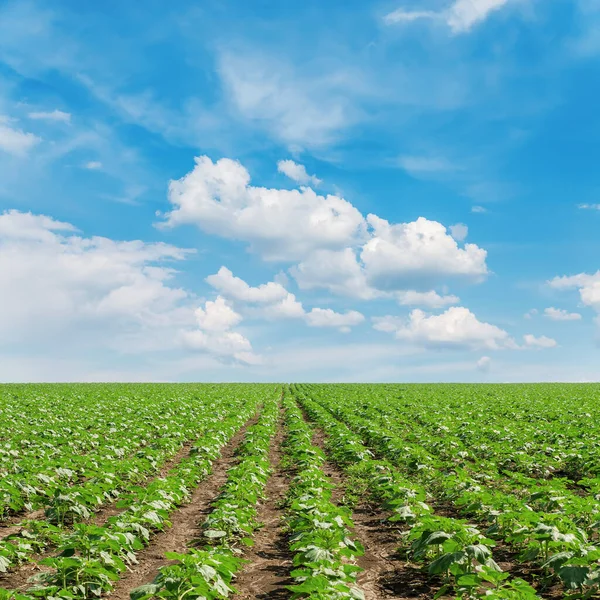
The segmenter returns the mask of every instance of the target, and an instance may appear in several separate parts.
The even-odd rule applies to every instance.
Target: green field
[[[0,600],[12,598],[205,598],[597,598],[600,585],[598,538],[600,526],[600,386],[591,384],[473,385],[342,384],[66,384],[62,385],[0,385]]]

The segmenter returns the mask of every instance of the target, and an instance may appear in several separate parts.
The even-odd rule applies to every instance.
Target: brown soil
[[[153,581],[161,567],[173,563],[165,558],[165,552],[185,553],[190,543],[200,535],[200,527],[210,509],[210,502],[216,498],[227,477],[227,472],[237,461],[235,453],[244,436],[246,429],[258,421],[256,416],[240,429],[222,450],[220,458],[213,463],[212,473],[196,488],[191,497],[190,502],[175,512],[171,517],[172,526],[152,537],[149,546],[136,555],[138,562],[116,582],[110,598],[116,600],[129,600],[132,589]]]
[[[198,533],[198,526],[209,509],[209,503],[216,495],[218,490],[226,479],[226,472],[235,462],[234,452],[241,441],[246,429],[256,421],[258,417],[253,417],[230,441],[222,450],[221,457],[214,462],[211,475],[200,484],[193,493],[189,503],[176,511],[171,517],[172,527],[153,536],[149,546],[137,554],[138,562],[117,581],[111,597],[129,600],[129,590],[152,580],[158,571],[159,567],[169,562],[164,557],[164,552],[186,552],[188,542]],[[16,590],[25,590],[29,585],[28,580],[34,575],[49,568],[36,565],[41,559],[52,555],[53,550],[32,558],[32,562],[26,563],[16,570],[8,573],[0,573],[0,587]],[[101,525],[113,514],[119,514],[124,509],[118,509],[112,504],[96,514],[93,518],[93,523]],[[186,443],[187,450],[182,449],[160,469],[159,476],[166,476],[171,469],[178,464],[190,447]]]
[[[289,574],[292,569],[292,554],[289,550],[287,536],[284,529],[281,507],[289,485],[287,474],[281,469],[282,450],[281,446],[284,435],[281,421],[270,450],[269,460],[274,471],[267,483],[265,492],[266,500],[261,506],[258,513],[258,519],[264,526],[254,534],[255,545],[243,555],[249,562],[238,576],[235,586],[238,592],[235,597],[241,600],[260,599],[282,600],[290,597],[290,592],[283,587],[294,583]]]
[[[397,600],[430,599],[442,585],[422,571],[420,566],[407,563],[397,552],[401,537],[401,530],[386,520],[386,513],[377,506],[371,506],[365,501],[354,510],[352,516],[354,527],[353,537],[360,541],[365,549],[365,554],[357,559],[357,563],[364,571],[358,575],[357,583],[364,593],[367,600],[399,599]],[[333,500],[339,502],[343,496],[345,477],[342,471],[333,463],[329,461],[324,464],[324,470],[336,486],[333,492]],[[312,442],[326,452],[325,442],[327,438],[322,429],[316,428]]]

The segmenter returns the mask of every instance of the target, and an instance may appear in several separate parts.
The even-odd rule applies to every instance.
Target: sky
[[[0,0],[0,381],[264,381],[433,382],[600,381],[600,149],[600,4],[595,0],[307,0],[301,3],[232,0],[104,2]]]

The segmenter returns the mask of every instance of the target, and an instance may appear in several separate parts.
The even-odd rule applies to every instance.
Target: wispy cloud
[[[455,0],[450,6],[439,11],[424,10],[412,10],[404,8],[399,8],[385,15],[383,20],[386,24],[391,25],[401,23],[409,23],[421,20],[432,20],[444,23],[455,34],[460,34],[468,32],[476,25],[484,21],[494,12],[507,5],[512,0]]]
[[[31,112],[27,114],[30,119],[37,120],[54,121],[59,122],[70,123],[71,119],[71,114],[57,109],[50,112]]]

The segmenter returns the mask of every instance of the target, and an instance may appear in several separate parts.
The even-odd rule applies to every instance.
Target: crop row
[[[85,598],[109,591],[121,572],[136,562],[136,553],[149,543],[152,534],[169,526],[169,515],[180,505],[188,500],[192,489],[210,473],[212,463],[219,455],[221,449],[255,410],[257,397],[250,401],[245,400],[222,409],[226,414],[205,415],[204,434],[191,449],[189,455],[184,457],[164,478],[158,478],[146,487],[135,487],[123,501],[129,508],[109,519],[104,526],[76,523],[71,531],[62,531],[59,535],[60,539],[54,539],[59,553],[55,556],[41,560],[37,563],[48,569],[35,576],[34,585],[27,591],[31,596],[39,598],[61,597],[76,598]],[[6,597],[12,597],[10,592],[3,592]]]

